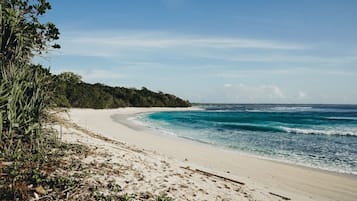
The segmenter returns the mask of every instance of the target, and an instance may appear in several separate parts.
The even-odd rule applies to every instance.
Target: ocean
[[[199,106],[204,110],[193,111],[157,112],[138,116],[137,119],[149,127],[158,130],[163,133],[231,150],[267,159],[338,172],[357,175],[357,105],[297,105],[243,104],[209,104]]]

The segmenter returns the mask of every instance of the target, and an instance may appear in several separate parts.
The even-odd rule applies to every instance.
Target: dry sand
[[[238,152],[225,150],[159,133],[136,124],[127,119],[140,113],[170,110],[184,110],[171,108],[124,108],[120,109],[101,110],[85,109],[71,109],[67,115],[70,120],[81,127],[114,140],[122,143],[110,143],[91,136],[86,135],[74,129],[64,131],[64,137],[66,141],[83,143],[98,147],[112,154],[110,161],[115,161],[119,163],[123,163],[132,168],[132,174],[128,174],[126,179],[122,177],[124,184],[128,180],[136,180],[127,185],[128,192],[146,189],[152,192],[166,192],[179,200],[306,200],[344,200],[348,201],[357,200],[357,176],[341,174],[266,160],[238,153]],[[197,169],[205,172],[192,171]]]

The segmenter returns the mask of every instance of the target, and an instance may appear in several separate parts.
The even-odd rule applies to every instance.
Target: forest
[[[60,74],[52,76],[54,81],[54,102],[59,107],[93,108],[97,109],[125,107],[190,107],[191,103],[173,95],[161,92],[154,92],[144,87],[140,89],[120,87],[113,87],[98,83],[94,84],[87,83],[82,81],[80,76],[70,72],[64,72]]]

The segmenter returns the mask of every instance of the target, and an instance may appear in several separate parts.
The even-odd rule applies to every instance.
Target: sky
[[[85,82],[102,83],[110,85],[140,88],[144,86],[155,91],[161,91],[177,95],[192,102],[212,103],[330,103],[357,104],[357,0],[301,0],[297,1],[281,0],[132,0],[105,0],[99,1],[77,0],[50,0],[53,9],[47,13],[43,20],[54,22],[61,31],[60,50],[52,50],[47,54],[34,60],[49,67],[53,73],[71,71],[80,74]]]

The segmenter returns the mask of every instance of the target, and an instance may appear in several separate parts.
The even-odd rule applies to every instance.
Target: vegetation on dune
[[[3,158],[11,158],[11,155],[19,150],[29,149],[30,152],[37,152],[41,148],[43,136],[41,130],[43,122],[46,120],[47,109],[50,105],[50,94],[51,78],[41,66],[35,66],[29,62],[34,52],[41,53],[46,50],[48,43],[58,38],[59,33],[56,27],[52,23],[41,24],[38,18],[46,12],[50,7],[46,1],[28,1],[12,0],[10,1],[1,1],[0,8],[1,23],[0,30],[1,35],[0,42],[1,51],[0,52],[1,60],[0,67],[1,71],[0,78],[0,123],[1,133],[0,138],[2,145],[1,153]],[[53,46],[58,47],[58,45]]]
[[[43,183],[42,179],[46,174],[45,172],[39,173],[46,167],[50,167],[56,157],[52,157],[56,152],[54,148],[59,147],[53,133],[43,128],[48,119],[48,110],[50,107],[50,101],[51,93],[50,88],[52,79],[41,66],[36,66],[30,63],[31,58],[35,53],[40,54],[46,51],[51,44],[55,48],[60,47],[52,42],[57,39],[59,34],[58,29],[51,23],[44,24],[39,21],[39,17],[52,7],[44,0],[39,1],[19,0],[2,0],[0,6],[0,54],[1,60],[0,67],[1,71],[0,78],[0,173],[1,177],[0,184],[0,200],[24,200],[28,199],[28,193],[33,188],[40,188]],[[47,183],[54,183],[48,180]]]
[[[97,109],[107,108],[128,107],[188,107],[192,105],[189,102],[181,99],[173,95],[160,92],[156,93],[145,88],[139,89],[119,87],[113,87],[97,83],[98,84],[91,84],[81,81],[81,77],[71,72],[65,72],[58,75],[54,75],[55,84],[56,88],[55,93],[55,103],[60,107],[96,108]]]
[[[132,198],[126,194],[120,195],[120,189],[117,185],[107,186],[111,194],[103,194],[97,190],[97,186],[90,186],[83,182],[83,178],[87,175],[79,158],[87,156],[88,148],[84,146],[61,143],[57,138],[56,131],[47,126],[54,120],[49,113],[55,105],[62,106],[104,108],[127,106],[189,106],[188,102],[171,95],[160,93],[155,93],[144,88],[140,90],[106,86],[101,84],[88,84],[81,81],[80,77],[72,73],[64,73],[54,76],[41,66],[30,64],[34,54],[43,54],[50,48],[60,48],[55,42],[59,37],[59,31],[53,23],[42,23],[39,18],[52,8],[46,0],[0,0],[0,126],[0,200],[62,200],[73,199],[96,200],[128,200]],[[157,200],[168,200],[167,196],[159,196]],[[68,163],[68,159],[77,161]]]

